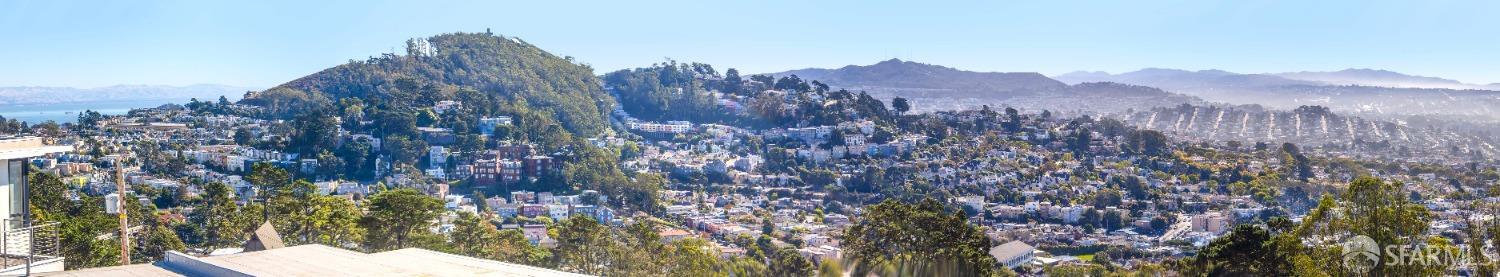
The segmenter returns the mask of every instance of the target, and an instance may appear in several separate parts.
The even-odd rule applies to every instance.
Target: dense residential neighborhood
[[[458,255],[481,258],[450,262],[520,274],[577,274],[615,276],[926,276],[1273,275],[1345,273],[1342,240],[1366,234],[1384,245],[1423,242],[1433,259],[1462,264],[1383,264],[1378,268],[1389,275],[1493,275],[1500,209],[1500,165],[1492,137],[1466,130],[1418,129],[1389,121],[1343,114],[1310,104],[1289,112],[1228,105],[1171,105],[1088,110],[1020,110],[1017,105],[948,105],[899,97],[883,98],[793,75],[741,75],[735,68],[721,73],[708,64],[667,62],[595,76],[590,67],[547,53],[526,42],[485,31],[411,39],[405,55],[389,54],[334,67],[233,101],[224,98],[135,109],[119,116],[82,111],[75,122],[25,124],[0,118],[0,156],[9,161],[8,184],[25,184],[4,207],[26,219],[25,232],[55,241],[51,270],[97,268],[78,273],[158,272],[189,259],[247,263],[260,256],[327,254],[375,263],[391,270],[417,270],[392,255],[447,261]],[[21,268],[7,262],[1,274],[32,269],[37,260],[22,260]],[[317,266],[301,265],[282,274],[307,274]],[[6,143],[29,152],[9,156]]]

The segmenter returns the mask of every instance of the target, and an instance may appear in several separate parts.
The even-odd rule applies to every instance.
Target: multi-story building
[[[26,180],[30,170],[28,164],[30,158],[56,153],[71,151],[73,146],[51,146],[44,144],[41,138],[18,138],[0,139],[0,216],[4,216],[0,223],[0,263],[0,275],[26,275],[64,270],[64,259],[59,252],[57,222],[36,222],[30,213],[29,185]]]
[[[428,156],[430,168],[443,168],[447,161],[449,155],[448,151],[445,147],[441,146],[431,146],[429,150]]]
[[[490,208],[501,218],[506,218],[515,217],[519,212],[519,208],[518,204],[506,203],[491,205]]]
[[[489,186],[505,184],[512,184],[521,180],[523,169],[523,164],[521,161],[508,159],[487,159],[476,161],[473,167],[473,175],[476,186]]]
[[[533,155],[527,157],[522,160],[524,165],[524,175],[532,177],[538,177],[546,173],[556,170],[557,165],[552,157],[537,155]]]
[[[506,159],[504,160],[500,160],[499,165],[500,168],[499,181],[504,184],[512,184],[520,181],[523,173],[523,162],[516,160]]]
[[[989,254],[1000,264],[1008,268],[1013,268],[1028,264],[1035,258],[1034,254],[1035,248],[1030,245],[1020,241],[1012,241],[1001,245],[993,247],[989,250]]]
[[[485,202],[486,206],[492,206],[509,203],[509,201],[505,198],[498,196],[492,196],[488,198],[483,200]]]
[[[597,215],[598,209],[596,206],[590,205],[571,205],[571,214],[576,215],[584,215],[594,217]]]
[[[1225,232],[1229,227],[1229,223],[1228,218],[1221,213],[1217,212],[1211,212],[1192,216],[1191,221],[1191,227],[1193,231],[1202,232],[1207,232],[1217,234]]]
[[[615,217],[614,211],[607,207],[598,207],[594,209],[593,218],[602,223],[612,223]]]
[[[520,208],[520,215],[527,217],[535,217],[543,215],[550,215],[548,211],[548,207],[546,205],[538,204],[523,204]]]
[[[548,215],[555,220],[560,220],[568,218],[571,214],[571,208],[565,205],[551,204],[547,205]]]
[[[536,203],[541,204],[553,204],[557,203],[557,200],[552,192],[540,192],[536,194],[536,199],[537,199]]]
[[[535,203],[537,197],[535,192],[525,191],[515,191],[511,192],[511,202],[518,204],[531,203]]]
[[[628,128],[644,132],[659,133],[671,133],[675,134],[686,133],[692,130],[692,123],[685,121],[668,121],[664,123],[646,122],[638,121],[627,122]]]
[[[500,181],[500,169],[499,160],[489,159],[476,161],[472,167],[473,171],[472,177],[476,186],[483,187],[498,185]]]

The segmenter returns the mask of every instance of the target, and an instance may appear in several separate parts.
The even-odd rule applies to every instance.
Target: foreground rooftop
[[[163,260],[152,264],[144,264],[97,268],[49,273],[48,276],[480,276],[586,276],[577,274],[542,268],[469,257],[415,248],[409,248],[369,254],[321,245],[313,244],[220,256],[195,257],[175,252],[169,252]]]

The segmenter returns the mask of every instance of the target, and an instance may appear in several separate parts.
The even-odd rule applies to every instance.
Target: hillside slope
[[[408,41],[407,55],[388,54],[365,61],[353,61],[293,80],[264,92],[250,95],[244,103],[262,105],[272,105],[285,98],[315,101],[349,98],[409,101],[411,105],[423,106],[461,89],[472,89],[508,101],[524,100],[530,107],[552,113],[565,128],[574,134],[591,135],[608,128],[605,113],[614,102],[600,87],[600,82],[589,66],[575,63],[569,58],[559,57],[519,39],[484,33],[453,33]],[[422,91],[402,93],[401,89],[413,87]],[[417,99],[395,99],[403,96]]]

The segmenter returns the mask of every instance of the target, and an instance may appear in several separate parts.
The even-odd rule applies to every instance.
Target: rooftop
[[[316,244],[298,246],[220,256],[193,257],[171,251],[164,260],[157,263],[87,269],[52,273],[47,275],[62,276],[481,276],[586,276],[561,271],[450,254],[415,248],[410,248],[369,254]]]
[[[1032,246],[1018,240],[1017,241],[1013,241],[994,247],[989,250],[989,254],[993,257],[1003,260],[1023,255],[1032,252],[1035,248]]]
[[[66,152],[73,150],[73,146],[51,146],[44,144],[42,139],[37,137],[24,137],[20,138],[0,138],[0,160],[9,159],[16,159],[40,156],[52,153]]]

